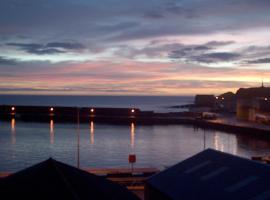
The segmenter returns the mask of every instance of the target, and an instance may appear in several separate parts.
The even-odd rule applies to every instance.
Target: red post
[[[133,172],[133,165],[136,161],[136,155],[134,154],[130,154],[128,158],[129,162],[131,164],[132,174]]]

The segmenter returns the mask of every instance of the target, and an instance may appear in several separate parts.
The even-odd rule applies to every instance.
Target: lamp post
[[[204,130],[204,135],[203,133],[204,139],[204,151],[206,147],[206,136],[205,127]]]
[[[76,130],[77,134],[77,168],[80,168],[80,109],[81,108],[77,107],[77,132]]]

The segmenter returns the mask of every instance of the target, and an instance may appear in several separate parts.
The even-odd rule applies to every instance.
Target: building
[[[196,95],[195,98],[195,105],[199,107],[207,107],[214,108],[215,106],[215,104],[216,100],[214,95]]]
[[[52,159],[47,160],[42,162],[8,176],[4,178],[0,178],[0,189],[1,199],[16,200],[14,199],[41,200],[49,200],[47,199],[56,200],[64,199],[67,200],[83,200],[87,199],[96,200],[110,200],[114,199],[121,200],[139,200],[139,198],[134,194],[121,185],[114,183],[104,178],[87,172]]]
[[[235,199],[239,200],[244,199],[251,199],[255,200],[268,199],[270,198],[270,166],[268,165],[253,161],[229,154],[210,149],[204,151],[165,170],[147,180],[146,184],[145,199],[148,200],[174,200],[178,199],[185,200],[185,199],[192,200],[204,199],[211,200],[231,200]]]
[[[262,83],[262,86],[257,88],[241,88],[237,91],[236,95],[237,99],[237,109],[236,107],[237,118],[241,120],[246,120],[255,122],[270,123],[270,87],[264,87]]]
[[[216,102],[217,110],[224,112],[226,112],[235,113],[236,111],[236,95],[232,92],[227,92],[225,93],[220,95],[216,97]]]
[[[211,112],[212,111],[215,109],[215,102],[216,100],[214,95],[196,95],[195,98],[195,104],[194,106],[189,108],[189,111],[195,113]]]

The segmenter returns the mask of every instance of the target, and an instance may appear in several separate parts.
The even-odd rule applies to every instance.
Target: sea
[[[56,96],[34,95],[0,95],[0,105],[12,105],[10,104],[19,105],[26,105],[49,106],[64,106],[87,107],[94,107],[125,108],[138,108],[144,111],[167,112],[182,111],[185,109],[178,108],[174,108],[174,106],[179,106],[188,104],[192,104],[194,101],[194,96]]]
[[[90,168],[101,168],[130,167],[128,160],[128,155],[132,154],[136,154],[137,159],[134,167],[155,167],[162,170],[186,159],[205,149],[210,148],[247,158],[254,156],[265,156],[270,155],[270,140],[265,139],[255,135],[248,135],[235,132],[226,132],[215,130],[202,129],[191,125],[140,125],[132,123],[124,125],[118,125],[92,122],[80,124],[66,123],[57,123],[52,120],[43,123],[29,122],[24,122],[14,118],[7,121],[0,121],[0,172],[15,172],[21,170],[51,157],[57,160],[83,169]],[[29,105],[35,105],[82,106],[115,107],[136,107],[142,110],[151,110],[158,112],[179,111],[175,106],[193,103],[194,97],[184,97],[130,96],[38,96],[16,95],[0,95],[0,104]]]

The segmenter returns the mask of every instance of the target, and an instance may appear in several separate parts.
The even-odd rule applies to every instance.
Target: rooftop
[[[237,98],[246,99],[244,98],[249,98],[266,97],[270,97],[270,87],[266,87],[262,86],[261,87],[251,88],[241,88],[237,91],[236,96],[237,94]]]
[[[257,200],[270,198],[270,166],[246,159],[225,153],[210,149],[204,151],[160,173],[151,177],[147,182],[151,188],[167,197],[166,199],[252,199]]]

